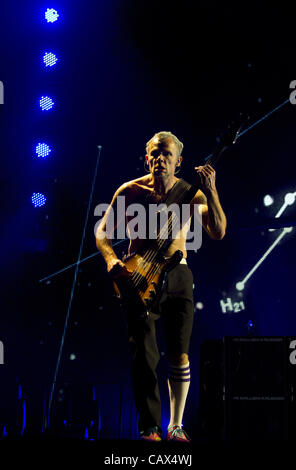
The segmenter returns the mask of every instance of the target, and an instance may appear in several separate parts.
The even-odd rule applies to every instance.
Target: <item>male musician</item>
[[[160,397],[156,369],[159,359],[155,328],[158,317],[162,317],[166,341],[167,357],[169,361],[169,371],[168,384],[170,403],[170,421],[167,432],[168,440],[186,441],[190,440],[182,425],[182,419],[190,382],[190,369],[188,353],[194,313],[193,294],[193,277],[186,261],[186,231],[183,230],[172,242],[165,255],[170,256],[177,250],[183,251],[183,258],[180,263],[168,273],[166,289],[159,302],[159,315],[138,319],[130,312],[126,312],[129,340],[132,356],[132,375],[135,404],[139,415],[139,429],[142,440],[159,441],[162,435]],[[146,145],[146,163],[149,169],[149,174],[128,182],[118,188],[96,232],[97,247],[101,252],[107,264],[107,270],[113,279],[131,274],[123,263],[117,256],[112,247],[112,240],[107,233],[108,219],[112,210],[116,208],[116,202],[119,195],[125,195],[126,208],[130,203],[149,201],[157,204],[165,200],[178,179],[175,175],[176,170],[181,166],[183,145],[176,136],[169,132],[159,132],[152,137]],[[226,218],[220,203],[215,183],[215,170],[208,164],[194,168],[200,178],[202,190],[198,190],[190,205],[198,204],[202,215],[202,225],[211,238],[220,240],[224,237],[226,228]],[[129,254],[138,251],[143,242],[140,238],[130,239]],[[190,224],[186,224],[188,232]],[[126,217],[128,223],[131,217]],[[124,218],[126,214],[119,214]]]

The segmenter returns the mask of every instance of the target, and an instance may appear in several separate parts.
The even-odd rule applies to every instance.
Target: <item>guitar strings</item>
[[[159,250],[163,245],[167,241],[164,239],[163,241],[159,241],[160,238],[167,229],[165,225],[161,230],[157,237],[158,251],[152,250],[148,250],[141,261],[140,268],[141,269],[145,270],[145,263],[150,263],[150,264],[154,261],[157,256]],[[135,282],[135,286],[137,286],[145,274],[141,274],[137,269],[130,275]],[[158,263],[155,267],[151,265],[146,275],[148,282],[153,276],[156,272],[160,264]],[[170,213],[172,214],[168,220],[170,224],[171,222],[173,226],[169,229],[172,232],[179,218],[174,212]],[[184,193],[186,194],[188,190],[183,190],[179,197],[180,198]],[[174,215],[173,224],[172,219]]]
[[[156,273],[160,265],[160,263],[157,263],[154,267],[152,264],[152,270],[150,270],[150,272],[147,277],[147,281],[150,282],[150,281]],[[176,222],[175,221],[170,229],[171,231],[175,227],[178,220],[178,215],[177,217],[174,213]],[[163,241],[161,242],[160,249],[166,241],[164,238]],[[173,218],[172,216],[171,219]]]
[[[144,255],[138,268],[132,273],[131,277],[132,279],[135,283],[136,286],[139,281],[140,283],[143,274],[137,270],[143,268],[144,272],[146,267],[145,265],[154,261],[158,253],[155,249],[149,249]],[[162,235],[166,227],[163,227],[160,232],[157,236],[156,242],[157,246],[157,250],[158,250],[162,247],[163,243],[159,244],[159,239]],[[179,197],[183,195],[187,191],[182,189],[182,193]]]
[[[158,251],[152,250],[150,248],[144,256],[141,264],[140,269],[145,264],[150,264],[148,271],[144,274],[143,274],[146,278],[148,284],[156,273],[159,268],[160,264],[159,262],[154,265],[152,265],[153,262],[158,255]],[[158,250],[160,250],[166,241],[166,239],[160,239],[164,234],[164,232],[172,232],[179,218],[174,212],[168,219],[168,230],[166,226],[162,228],[157,238]],[[135,286],[137,286],[142,279],[142,275],[139,271],[135,270],[131,276]],[[135,271],[136,271],[136,275],[134,276]],[[144,266],[143,270],[146,268]]]
[[[163,227],[157,237],[156,244],[157,242],[157,252],[154,248],[153,250],[151,249],[146,252],[142,259],[141,263],[140,268],[143,267],[143,266],[145,262],[149,262],[150,263],[154,261],[157,255],[159,250],[162,246],[164,242],[159,242],[160,236],[161,238],[164,233],[164,230],[166,230],[166,227]],[[168,222],[170,224],[171,222],[171,217],[172,219],[171,215]]]
[[[141,261],[140,268],[141,270],[142,266],[145,271],[145,264],[150,263],[150,267],[150,268],[146,274],[141,274],[137,269],[132,273],[131,277],[135,284],[133,285],[138,286],[142,279],[143,275],[145,276],[147,281],[150,282],[151,279],[157,271],[161,263],[157,263],[156,266],[151,266],[151,264],[157,256],[159,249],[163,246],[167,239],[160,240],[160,236],[161,238],[165,231],[167,231],[167,227],[165,225],[161,230],[157,237],[158,251],[152,250],[148,250]],[[168,220],[169,224],[172,224],[170,229],[171,233],[176,225],[176,224],[179,219],[177,215],[173,212],[170,213],[172,214]],[[183,192],[180,196],[187,192],[189,190],[183,190]],[[173,219],[174,216],[174,221]]]
[[[151,269],[155,267],[153,266],[151,267],[151,264],[155,259],[158,253],[156,250],[151,249],[146,252],[141,261],[139,268],[138,268],[132,273],[131,277],[134,282],[135,286],[137,286],[141,280],[143,275],[148,278],[148,276],[151,277],[150,275]],[[162,228],[160,232],[157,237],[157,246],[158,250],[161,248],[165,240],[161,243],[159,243],[159,239],[162,234],[164,229]],[[143,271],[145,271],[146,265],[150,268],[147,272],[142,274],[138,269],[143,267]],[[159,266],[159,263],[157,263],[157,270]],[[150,263],[149,267],[148,263]]]
[[[154,261],[154,260],[158,253],[151,249],[147,251],[148,252],[144,255],[143,259],[145,263],[145,261],[150,262]],[[157,248],[159,251],[159,249],[164,243],[165,242],[161,242],[160,246],[159,244],[159,240],[160,236],[162,236],[164,231],[166,230],[166,227],[163,227],[157,237],[157,244],[158,244]],[[185,194],[186,194],[187,190],[185,189],[186,190],[182,190],[182,192],[179,196],[179,198]],[[178,217],[176,215],[177,219],[178,221]],[[170,220],[169,218],[169,222],[170,224]],[[142,262],[141,267],[143,264]],[[174,212],[173,214],[175,215]],[[174,226],[173,227],[174,229]]]
[[[147,277],[147,282],[149,283],[150,281],[157,272],[158,268],[159,270],[160,263],[157,263],[154,267],[152,264],[152,268],[151,268],[149,273]],[[174,213],[173,215],[175,216],[175,221],[177,221],[173,223],[172,228],[173,229],[176,224],[178,220],[178,215],[177,217]],[[161,243],[161,247],[165,242],[166,240],[163,240]]]

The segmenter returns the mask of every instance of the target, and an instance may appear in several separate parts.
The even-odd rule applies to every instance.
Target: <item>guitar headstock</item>
[[[240,113],[239,117],[234,121],[231,122],[228,126],[226,131],[220,136],[219,141],[221,146],[226,147],[227,147],[236,143],[238,137],[242,129],[246,123],[249,119],[249,116],[243,113]]]
[[[228,125],[227,129],[221,136],[217,138],[218,144],[216,148],[212,154],[204,160],[208,163],[214,167],[217,163],[221,155],[226,148],[230,146],[235,144],[243,127],[249,119],[249,116],[241,112],[237,120],[233,121]]]

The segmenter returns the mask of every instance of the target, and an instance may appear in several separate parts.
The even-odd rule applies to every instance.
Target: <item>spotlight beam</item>
[[[81,241],[80,246],[76,268],[74,272],[73,282],[68,304],[64,326],[59,348],[57,360],[54,375],[53,380],[51,384],[48,405],[48,410],[47,415],[45,418],[45,428],[49,428],[51,415],[51,409],[57,378],[59,371],[64,344],[72,305],[73,298],[78,276],[78,268],[84,244],[85,237],[88,220],[91,206],[98,169],[102,147],[98,145],[98,154],[93,178],[91,188],[89,200],[85,219]]]
[[[287,205],[285,201],[275,216],[275,218],[279,218],[288,206],[288,203]]]
[[[238,281],[238,285],[239,284],[244,286],[246,283],[258,268],[278,244],[283,237],[288,233],[289,233],[294,229],[287,227],[282,230],[281,234],[277,237],[268,249],[260,259],[249,272],[242,281]]]
[[[58,271],[39,280],[40,284],[41,283],[54,277],[57,275],[62,273],[75,266],[77,266],[90,259],[98,255],[100,255],[102,254],[98,251],[97,251],[92,254],[72,264],[67,266],[68,267],[63,268]],[[124,242],[125,241],[129,239],[127,237],[126,239],[118,241],[119,242],[113,243],[113,246],[119,245],[119,244]]]
[[[272,114],[283,107],[285,104],[290,103],[290,98],[289,98],[282,103],[266,114],[261,118],[244,130],[238,135],[238,139],[239,138],[254,127],[259,124]]]

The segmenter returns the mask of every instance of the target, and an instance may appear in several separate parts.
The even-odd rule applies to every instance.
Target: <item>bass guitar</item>
[[[171,257],[166,257],[165,254],[173,240],[172,235],[175,224],[179,221],[178,215],[171,211],[165,225],[160,228],[155,239],[149,241],[137,252],[125,258],[123,261],[130,274],[129,276],[120,276],[113,281],[114,290],[116,295],[120,300],[123,307],[128,306],[129,310],[135,313],[137,317],[145,318],[152,313],[158,314],[158,304],[166,284],[167,275],[169,271],[179,264],[183,256],[182,250],[177,250]],[[235,144],[246,118],[241,115],[238,121],[228,126],[227,130],[221,137],[215,150],[205,162],[214,167],[224,150],[231,145]],[[169,206],[173,203],[180,205],[186,203],[190,203],[199,188],[200,184],[198,183],[191,185],[180,179],[171,190],[165,203],[165,207]],[[163,233],[166,233],[166,238],[163,237]]]

